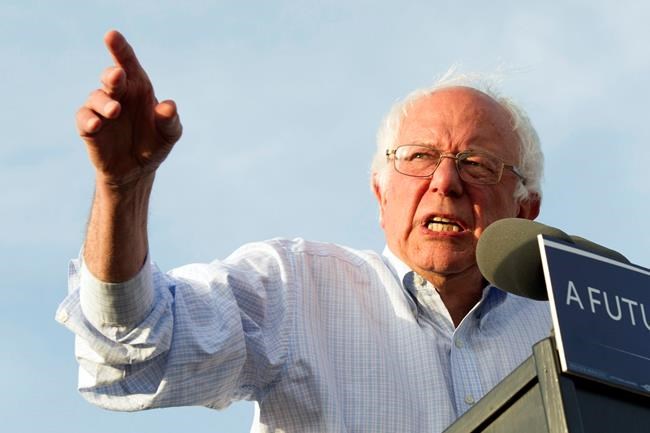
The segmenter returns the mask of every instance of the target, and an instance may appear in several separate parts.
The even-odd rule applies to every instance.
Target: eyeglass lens
[[[438,150],[427,146],[413,145],[404,145],[396,148],[394,161],[396,170],[407,175],[421,177],[430,177],[444,158],[450,158],[455,160],[461,179],[467,182],[485,184],[497,183],[500,179],[503,168],[503,162],[494,156],[482,153],[469,151],[460,153],[456,155],[450,154],[445,154]]]

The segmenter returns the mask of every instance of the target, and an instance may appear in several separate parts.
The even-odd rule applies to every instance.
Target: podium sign
[[[561,368],[563,372],[593,379],[650,396],[650,270],[608,259],[539,234],[538,238],[544,273],[550,304]]]

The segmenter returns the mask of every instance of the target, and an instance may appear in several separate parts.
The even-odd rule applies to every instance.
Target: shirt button
[[[464,400],[466,404],[471,405],[475,403],[474,397],[470,394],[467,394]]]
[[[464,345],[462,340],[460,338],[456,338],[455,341],[455,346],[460,349],[463,348]]]
[[[67,312],[62,310],[61,310],[56,317],[56,318],[60,323],[64,323],[68,321],[69,320],[69,316]]]

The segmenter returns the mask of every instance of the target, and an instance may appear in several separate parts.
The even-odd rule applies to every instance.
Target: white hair
[[[502,96],[497,90],[498,77],[479,74],[460,74],[456,72],[456,68],[452,67],[429,88],[418,89],[410,93],[402,100],[395,103],[380,125],[377,135],[377,148],[371,165],[371,187],[377,181],[382,189],[385,179],[385,170],[387,166],[386,149],[393,149],[398,145],[397,141],[402,120],[407,116],[410,108],[420,99],[433,93],[438,90],[451,87],[469,87],[487,94],[509,113],[511,118],[513,131],[518,135],[520,147],[519,152],[519,161],[515,164],[518,168],[520,173],[526,180],[526,184],[519,182],[514,194],[516,201],[522,201],[535,194],[541,199],[541,182],[543,171],[543,157],[539,137],[525,111],[509,98]]]

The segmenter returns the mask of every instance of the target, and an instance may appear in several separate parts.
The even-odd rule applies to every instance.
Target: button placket
[[[481,379],[479,374],[477,354],[470,345],[472,332],[477,332],[476,328],[478,324],[474,318],[470,316],[465,319],[454,332],[451,343],[450,352],[450,359],[454,391],[457,410],[459,417],[480,399],[483,394],[482,389]]]

